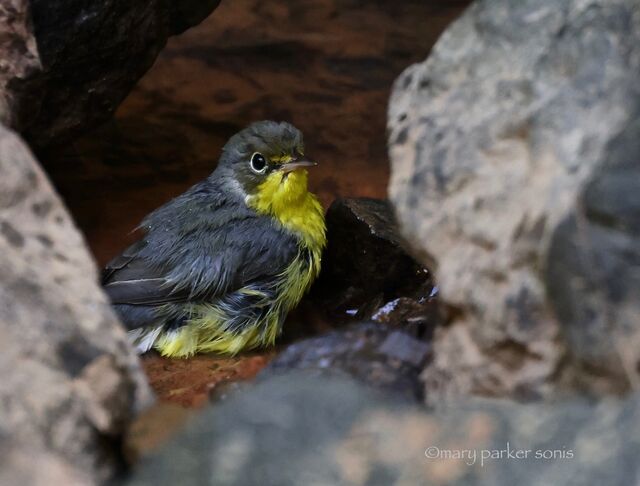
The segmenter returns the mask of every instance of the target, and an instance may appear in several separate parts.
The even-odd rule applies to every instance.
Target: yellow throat
[[[307,171],[298,169],[287,174],[275,170],[259,187],[256,194],[248,197],[247,204],[259,213],[271,216],[278,220],[283,227],[295,233],[301,238],[303,246],[312,252],[319,263],[319,257],[326,243],[326,232],[323,209],[316,196],[307,190]]]

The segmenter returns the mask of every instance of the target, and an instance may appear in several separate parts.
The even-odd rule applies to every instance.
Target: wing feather
[[[280,228],[269,218],[257,215],[243,204],[214,197],[195,186],[190,191],[172,201],[147,217],[141,226],[146,235],[108,263],[103,272],[103,287],[113,304],[147,305],[206,300],[240,288],[257,279],[282,272],[298,250],[297,239]]]

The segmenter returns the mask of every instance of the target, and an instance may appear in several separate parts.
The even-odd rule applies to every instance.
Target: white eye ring
[[[263,155],[257,152],[252,155],[250,162],[250,166],[253,171],[258,174],[264,174],[268,167],[267,161]]]

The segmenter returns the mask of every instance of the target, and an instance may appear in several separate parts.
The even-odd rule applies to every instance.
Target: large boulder
[[[126,336],[97,284],[97,270],[78,231],[42,171],[18,136],[0,125],[0,368],[2,375],[0,382],[0,438],[8,436],[25,450],[41,451],[51,465],[59,458],[65,462],[49,468],[62,475],[72,467],[69,477],[84,478],[91,483],[102,482],[116,472],[121,460],[118,444],[127,425],[137,411],[151,402],[152,397],[134,352],[127,343]],[[3,460],[2,478],[23,477],[24,455],[17,454]]]
[[[640,417],[638,397],[629,398],[626,402],[604,402],[596,405],[575,401],[554,405],[520,405],[503,401],[489,401],[451,407],[432,413],[385,400],[361,385],[343,378],[298,373],[276,376],[229,397],[225,402],[195,418],[172,443],[148,459],[127,484],[131,486],[280,485],[316,484],[321,485],[478,485],[505,486],[514,484],[568,486],[588,484],[626,485],[636,484],[640,469],[637,459],[640,449],[638,426]]]
[[[117,0],[106,2],[88,2],[84,0],[67,0],[54,2],[47,0],[0,0],[0,29],[4,36],[0,41],[0,51],[3,61],[9,60],[9,70],[0,69],[0,102],[10,109],[0,120],[19,131],[34,145],[41,146],[70,139],[82,131],[106,120],[115,110],[137,81],[150,67],[170,36],[200,22],[218,5],[219,0],[176,2],[161,0]]]
[[[601,392],[623,392],[640,379],[640,178],[638,172],[640,125],[640,4],[635,0],[568,0],[560,5],[555,0],[478,1],[443,34],[426,61],[408,68],[395,83],[389,111],[391,179],[389,191],[403,232],[424,261],[435,261],[436,280],[451,312],[450,322],[436,333],[433,362],[424,373],[430,399],[469,394],[539,396],[558,390],[557,382]]]

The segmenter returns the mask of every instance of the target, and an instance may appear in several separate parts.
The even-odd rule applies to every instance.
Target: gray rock
[[[640,96],[640,4],[635,0],[572,0],[559,3],[552,0],[478,1],[443,34],[427,60],[406,70],[395,83],[389,111],[391,175],[390,192],[403,233],[425,261],[435,261],[436,281],[452,313],[451,324],[436,333],[433,362],[425,372],[427,396],[434,400],[464,394],[537,396],[554,393],[557,383],[586,387],[596,392],[623,391],[638,382],[639,334],[638,265],[638,198],[640,179],[635,177],[638,155],[636,121]]]
[[[137,411],[151,402],[151,394],[134,352],[127,343],[125,332],[118,323],[97,284],[97,271],[81,237],[47,179],[25,146],[15,134],[0,126],[0,370],[4,371],[0,385],[0,435],[9,436],[27,449],[41,450],[55,458],[60,457],[81,476],[100,483],[116,471],[120,460],[117,444],[127,424]],[[3,469],[3,474],[14,474]]]
[[[578,401],[552,405],[520,405],[489,401],[456,406],[430,413],[385,400],[359,384],[343,378],[294,373],[274,377],[236,394],[220,405],[201,414],[168,446],[145,463],[127,484],[131,486],[274,485],[282,486],[306,484],[323,485],[473,485],[510,486],[514,484],[568,486],[590,484],[626,485],[638,483],[640,470],[637,460],[640,449],[640,402],[636,396],[624,402],[605,402],[593,405]],[[463,451],[467,451],[465,459],[456,459]]]
[[[384,324],[372,322],[365,322],[351,325],[345,328],[293,343],[277,355],[259,376],[263,377],[292,370],[313,370],[317,375],[338,374],[348,376],[370,387],[387,393],[395,397],[410,400],[421,399],[423,387],[418,377],[428,357],[429,347],[427,342],[417,339],[404,331]]]
[[[218,5],[219,0],[172,2],[162,0],[91,2],[80,0],[67,0],[54,2],[47,0],[0,0],[0,31],[9,33],[0,42],[0,57],[9,60],[9,69],[0,69],[0,101],[9,111],[0,120],[19,131],[33,144],[39,146],[63,142],[108,119],[141,76],[149,69],[170,35],[181,32],[204,19]]]
[[[602,164],[598,166],[580,194],[576,206],[557,227],[550,245],[545,276],[549,298],[561,323],[570,352],[581,372],[579,378],[601,388],[622,391],[630,384],[635,388],[639,386],[640,339],[640,203],[640,108],[635,120],[616,138],[609,144]]]

